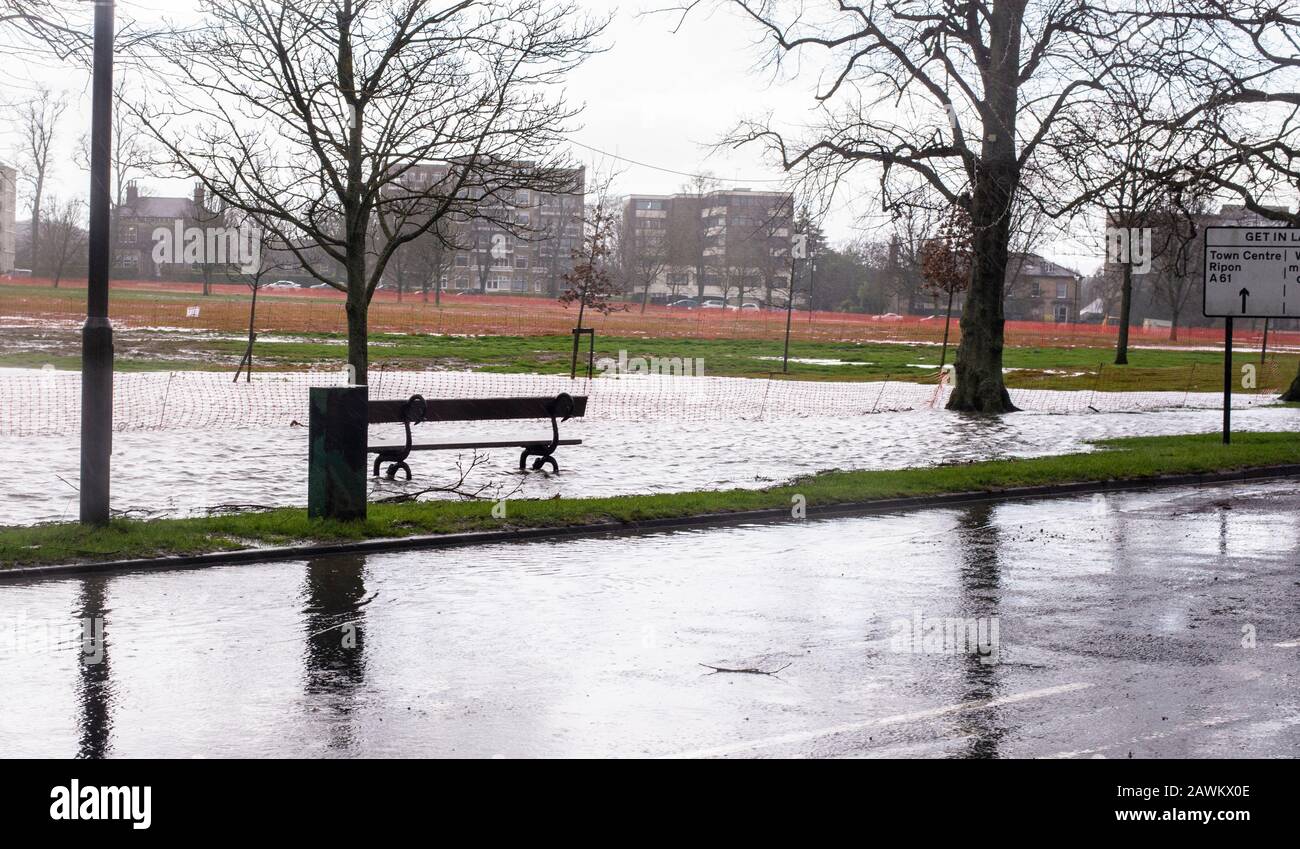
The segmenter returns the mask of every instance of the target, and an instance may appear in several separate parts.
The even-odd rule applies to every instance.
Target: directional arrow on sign
[[[1241,310],[1243,314],[1247,312],[1247,300],[1250,294],[1249,289],[1243,287],[1238,294],[1239,294],[1242,300],[1242,305]]]

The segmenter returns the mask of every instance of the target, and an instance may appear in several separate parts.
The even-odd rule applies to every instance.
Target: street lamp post
[[[89,227],[87,317],[83,327],[80,492],[80,519],[83,524],[102,525],[109,521],[113,396],[113,338],[108,313],[110,253],[110,185],[114,7],[113,0],[95,0],[92,99],[90,214]]]

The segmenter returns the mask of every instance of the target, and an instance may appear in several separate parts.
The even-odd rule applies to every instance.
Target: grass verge
[[[1114,480],[1138,481],[1163,475],[1217,472],[1300,463],[1300,433],[1249,433],[1236,435],[1231,446],[1222,445],[1218,434],[1133,438],[1099,441],[1094,451],[1060,456],[884,471],[827,471],[768,489],[713,491],[582,499],[511,500],[506,520],[493,518],[491,502],[432,502],[396,505],[372,505],[366,522],[310,522],[304,510],[291,508],[206,518],[143,521],[116,519],[107,528],[87,529],[71,522],[24,527],[0,527],[0,569],[18,566],[116,560],[228,551],[253,547],[344,541],[517,528],[561,527],[604,522],[631,522],[791,506],[792,496],[803,495],[809,506],[854,503],[890,498],[965,492],[986,492],[1026,486]]]

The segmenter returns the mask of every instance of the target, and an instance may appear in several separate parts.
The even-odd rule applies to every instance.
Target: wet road
[[[1293,482],[1012,502],[849,519],[566,541],[0,585],[0,755],[69,756],[402,756],[1235,757],[1300,755],[1300,494]],[[103,618],[103,641],[81,639],[82,616]],[[778,675],[712,673],[699,664],[776,671]]]

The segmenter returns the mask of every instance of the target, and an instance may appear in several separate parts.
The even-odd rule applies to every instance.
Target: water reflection
[[[366,668],[363,607],[372,599],[366,597],[364,576],[365,558],[359,554],[315,559],[307,563],[303,600],[305,639],[305,673],[304,690],[309,710],[328,712],[328,748],[341,751],[351,751],[356,745],[351,719],[357,707],[358,696],[365,684]]]
[[[78,602],[78,611],[74,616],[84,630],[82,642],[74,646],[78,664],[78,743],[77,758],[105,758],[111,751],[112,718],[111,713],[112,690],[108,647],[104,625],[107,613],[106,600],[108,578],[101,576],[82,579]],[[99,639],[94,638],[98,629]]]
[[[963,513],[957,522],[957,537],[960,545],[959,594],[960,616],[968,621],[992,622],[998,617],[1001,599],[1001,563],[1002,535],[994,515],[997,508],[993,502],[973,505]],[[1001,694],[997,660],[1001,661],[1000,648],[995,642],[992,656],[983,657],[969,651],[960,657],[964,687],[960,702],[991,700]],[[1000,756],[1000,746],[1007,731],[998,708],[993,707],[964,714],[963,731],[971,735],[965,757],[976,758],[995,758]],[[978,633],[992,633],[1000,640],[1000,633],[985,630]]]

